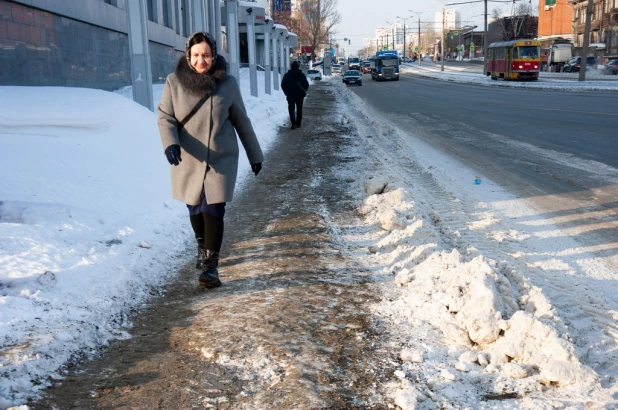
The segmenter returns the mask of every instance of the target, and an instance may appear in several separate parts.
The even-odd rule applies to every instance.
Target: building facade
[[[618,0],[598,0],[593,2],[593,12],[591,22],[589,42],[593,47],[590,51],[591,55],[595,55],[603,59],[618,58]],[[571,4],[573,8],[573,21],[572,26],[573,40],[576,48],[582,47],[584,38],[584,34],[586,11],[588,1],[575,0]]]
[[[453,9],[444,9],[444,11],[436,12],[435,15],[434,28],[438,31],[442,31],[444,20],[444,27],[445,31],[457,29],[460,25],[460,13]]]
[[[558,38],[569,39],[573,39],[572,30],[573,6],[566,0],[540,0],[539,5],[538,28],[538,39],[543,42],[551,43],[551,40]]]
[[[33,86],[60,86],[83,87],[114,90],[131,84],[131,71],[126,6],[125,0],[0,0],[0,85]],[[147,0],[148,32],[153,82],[163,82],[168,74],[173,71],[178,58],[184,54],[186,37],[192,31],[191,0]]]

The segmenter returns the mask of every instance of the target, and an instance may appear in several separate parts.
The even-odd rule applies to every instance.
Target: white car
[[[341,66],[342,65],[337,64],[333,64],[332,67],[332,73],[334,74],[336,73],[341,74],[342,71]]]
[[[313,69],[309,69],[306,74],[307,78],[311,79],[312,80],[322,80],[322,74],[320,70]]]

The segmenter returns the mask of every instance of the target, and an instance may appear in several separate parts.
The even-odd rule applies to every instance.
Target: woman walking
[[[171,184],[173,197],[187,204],[191,223],[198,246],[197,269],[201,272],[197,284],[210,288],[221,285],[217,268],[223,238],[225,206],[232,199],[237,175],[239,150],[236,134],[237,132],[256,177],[262,168],[263,156],[259,143],[245,109],[239,87],[234,77],[227,75],[227,64],[224,58],[218,55],[214,38],[208,33],[196,32],[187,39],[186,54],[178,62],[174,73],[168,75],[158,109],[158,125],[165,154],[171,166]]]

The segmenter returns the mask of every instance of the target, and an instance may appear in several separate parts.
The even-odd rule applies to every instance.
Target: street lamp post
[[[392,49],[395,50],[395,33],[394,24],[389,22],[390,21],[386,21],[387,24],[391,25],[392,41]],[[388,48],[388,43],[387,46]]]
[[[419,48],[419,52],[418,50],[419,56],[418,61],[420,67],[422,64],[422,57],[421,59],[422,51],[421,43],[420,28],[420,23],[421,23],[420,19],[420,15],[424,12],[429,11],[429,9],[419,12],[414,11],[412,10],[408,10],[412,13],[413,13],[417,14],[418,18],[418,28]]]
[[[411,16],[406,18],[402,18],[398,16],[397,17],[398,19],[403,20],[403,58],[405,61],[406,55],[406,21],[411,18],[414,16]]]

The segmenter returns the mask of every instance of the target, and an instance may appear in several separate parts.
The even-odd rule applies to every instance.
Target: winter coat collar
[[[227,76],[227,63],[223,56],[218,55],[215,63],[210,71],[204,74],[199,74],[191,69],[185,56],[181,57],[178,62],[175,71],[181,85],[186,91],[201,98],[209,98],[214,92],[216,88]]]

